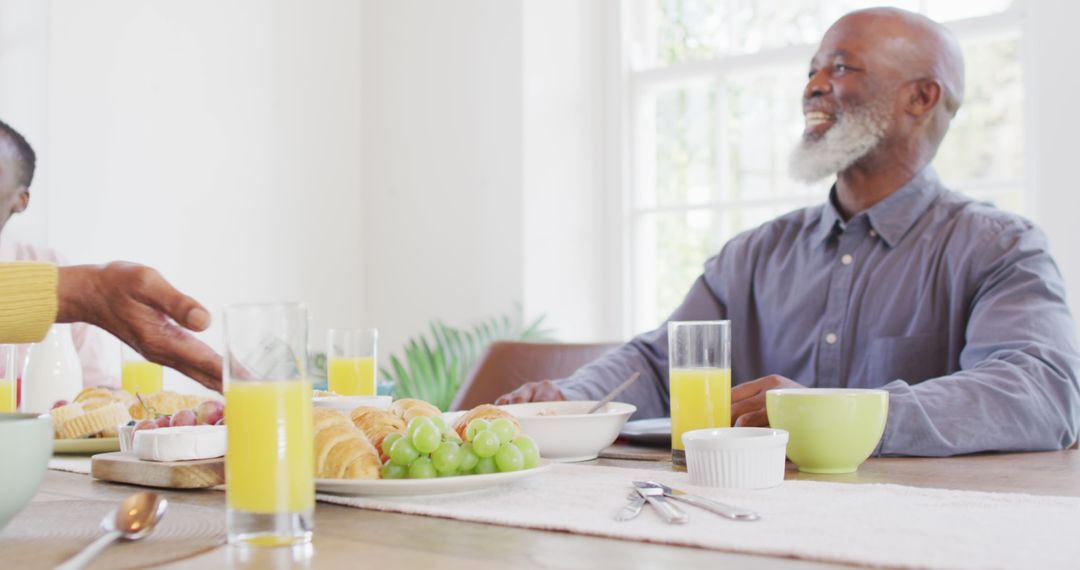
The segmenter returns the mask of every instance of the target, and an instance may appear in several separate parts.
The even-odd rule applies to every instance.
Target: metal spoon
[[[102,519],[102,527],[108,532],[84,548],[81,552],[58,567],[57,570],[76,570],[83,567],[113,542],[118,539],[133,541],[138,540],[148,535],[163,516],[168,505],[166,498],[152,492],[140,492],[126,497],[118,508]]]
[[[629,378],[610,392],[592,408],[586,414],[591,414],[597,412],[609,403],[623,391],[635,382],[640,376],[640,372],[634,372]]]

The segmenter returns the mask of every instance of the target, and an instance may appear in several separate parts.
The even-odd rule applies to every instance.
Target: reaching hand
[[[804,386],[784,377],[777,375],[770,375],[733,387],[731,396],[732,406],[731,418],[734,426],[747,427],[768,427],[769,423],[767,415],[765,395],[766,390],[781,388],[804,388]]]
[[[530,382],[523,385],[515,390],[496,399],[495,404],[497,405],[538,401],[545,401],[566,400],[561,391],[551,380],[543,380],[545,381]]]
[[[116,336],[152,361],[177,370],[209,388],[221,391],[222,360],[219,355],[187,331],[203,331],[210,325],[210,316],[206,309],[196,301],[173,288],[158,272],[148,267],[126,262],[115,262],[102,266],[72,266],[59,268],[57,322],[86,322],[99,326]]]

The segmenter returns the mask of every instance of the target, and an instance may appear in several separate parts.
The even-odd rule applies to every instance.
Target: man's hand
[[[177,291],[156,270],[132,263],[114,262],[103,266],[72,266],[59,268],[57,322],[87,322],[105,329],[152,361],[174,369],[212,389],[221,391],[222,358],[211,349],[186,331],[203,331],[210,325],[210,316],[207,310],[195,300]]]
[[[771,375],[735,386],[732,390],[732,420],[734,426],[757,427],[765,427],[769,425],[766,408],[765,392],[770,389],[785,388],[803,388],[806,387],[787,378],[777,375]]]
[[[539,401],[546,401],[565,400],[564,396],[557,386],[550,380],[526,383],[517,389],[496,399],[495,404],[498,405]]]

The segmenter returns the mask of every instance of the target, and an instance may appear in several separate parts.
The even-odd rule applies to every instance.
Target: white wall
[[[53,0],[51,20],[50,132],[51,198],[49,208],[51,243],[76,262],[95,262],[121,258],[152,265],[211,309],[216,323],[203,337],[218,347],[221,342],[221,307],[233,301],[300,300],[310,304],[313,345],[322,346],[327,325],[362,321],[365,271],[362,256],[362,225],[360,99],[360,5],[349,0],[287,1],[237,0],[227,1]]]
[[[382,353],[398,350],[408,336],[427,330],[427,322],[435,317],[460,326],[513,309],[514,303],[523,301],[522,241],[523,209],[522,150],[521,1],[496,0],[431,2],[419,0],[371,0],[365,4],[363,35],[364,175],[366,206],[363,219],[367,323],[382,330]]]
[[[617,30],[617,22],[604,22],[610,2],[581,2],[577,0],[550,0],[542,2],[526,1],[523,6],[524,134],[523,140],[524,308],[529,315],[548,314],[548,323],[563,341],[591,341],[619,339],[621,278],[606,261],[612,256],[609,238],[619,222],[619,212],[608,200],[607,161],[612,155],[611,141],[605,140],[607,109],[618,106],[618,100],[610,94],[605,59],[609,37],[601,32]]]
[[[1026,2],[1027,18],[1024,39],[1024,69],[1028,76],[1029,95],[1027,116],[1031,119],[1029,137],[1025,142],[1025,153],[1029,182],[1035,202],[1033,217],[1045,230],[1050,241],[1052,251],[1065,277],[1069,301],[1075,318],[1080,318],[1080,229],[1077,223],[1077,215],[1080,211],[1080,179],[1077,175],[1076,133],[1080,131],[1080,108],[1075,100],[1080,90],[1080,76],[1075,72],[1074,56],[1080,52],[1080,36],[1077,32],[1076,22],[1080,21],[1080,4],[1071,2],[1034,2]]]
[[[48,206],[50,179],[48,166],[50,162],[48,139],[49,117],[47,101],[49,94],[49,3],[20,0],[0,0],[0,107],[0,118],[11,125],[29,139],[35,148],[40,166],[34,180],[31,207],[24,213],[11,219],[4,229],[5,239],[14,239],[34,243],[45,243],[49,238]]]

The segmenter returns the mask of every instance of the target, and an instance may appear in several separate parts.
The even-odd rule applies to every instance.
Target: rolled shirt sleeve
[[[890,412],[880,454],[942,456],[983,451],[1019,451],[1061,449],[1076,441],[1080,410],[1080,389],[1077,378],[1080,362],[1074,322],[1066,305],[1062,277],[1049,254],[1043,233],[1033,227],[1016,222],[1001,224],[982,234],[988,239],[973,254],[971,281],[979,284],[973,297],[958,372],[912,384],[899,378],[883,386],[890,392]]]
[[[603,397],[635,372],[640,372],[642,376],[617,399],[636,405],[637,409],[633,418],[638,419],[669,416],[667,320],[660,327],[636,337],[629,342],[579,370],[570,377],[556,382],[565,397],[574,400],[596,400]],[[669,317],[668,321],[693,320],[714,320],[726,318],[726,308],[706,278],[707,272],[697,279],[680,305]],[[719,257],[713,257],[706,264],[707,268],[719,263]]]
[[[33,262],[0,263],[0,342],[16,344],[41,341],[56,318],[58,306],[57,295],[58,273],[56,266],[48,263]]]

